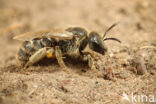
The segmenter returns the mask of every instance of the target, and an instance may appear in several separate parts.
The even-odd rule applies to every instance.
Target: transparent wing
[[[58,40],[67,39],[72,39],[74,35],[70,32],[69,32],[62,30],[54,30],[52,31],[47,34],[46,33],[46,37],[48,37],[53,38]]]
[[[50,30],[52,31],[48,30],[41,30],[43,31],[31,32],[25,33],[14,37],[13,39],[20,40],[20,41],[31,40],[35,38],[44,38],[42,37],[52,38],[57,40],[68,39],[72,39],[73,38],[73,34],[72,33],[60,30]]]
[[[49,30],[42,30],[44,31],[30,32],[24,33],[14,37],[13,39],[24,41],[27,40],[31,40],[35,38],[42,38],[42,37],[50,32]]]

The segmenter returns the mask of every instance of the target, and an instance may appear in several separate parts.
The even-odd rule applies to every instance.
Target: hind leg
[[[42,48],[40,49],[30,57],[28,61],[25,66],[25,68],[26,68],[36,63],[42,59],[47,56],[49,58],[51,58],[53,56],[54,50],[53,48],[49,48],[45,47],[46,48]]]

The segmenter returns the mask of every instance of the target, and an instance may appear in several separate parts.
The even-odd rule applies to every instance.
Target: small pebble
[[[147,71],[144,60],[142,57],[136,57],[136,64],[137,74],[142,75],[146,73]]]
[[[120,74],[120,78],[125,79],[129,76],[129,72],[126,70],[122,71]]]

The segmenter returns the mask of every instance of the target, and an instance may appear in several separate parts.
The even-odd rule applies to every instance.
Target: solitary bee
[[[87,61],[88,61],[88,64],[91,69],[95,69],[95,68],[92,56],[89,52],[83,52],[83,51],[87,46],[88,45],[91,50],[101,54],[104,55],[107,50],[107,48],[104,42],[104,41],[109,40],[114,40],[119,42],[121,41],[115,38],[105,38],[106,35],[108,31],[112,29],[113,27],[117,25],[118,24],[114,24],[107,29],[102,37],[96,32],[90,32],[88,37],[87,31],[83,28],[79,27],[71,27],[66,29],[62,31],[51,30],[41,31],[29,33],[25,33],[21,35],[17,36],[14,37],[14,39],[22,40],[23,41],[22,45],[17,54],[17,58],[21,63],[26,68],[36,63],[46,57],[49,58],[57,57],[56,58],[57,60],[59,65],[64,68],[66,68],[66,64],[65,66],[63,59],[63,56],[69,55],[70,56],[78,56],[82,58],[82,60]]]

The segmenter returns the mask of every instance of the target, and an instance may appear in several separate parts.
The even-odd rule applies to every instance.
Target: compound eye
[[[101,54],[104,55],[107,50],[107,48],[102,40],[102,39],[99,35],[99,34],[95,32],[91,32],[89,35],[89,45],[90,49],[91,49],[96,52]]]

